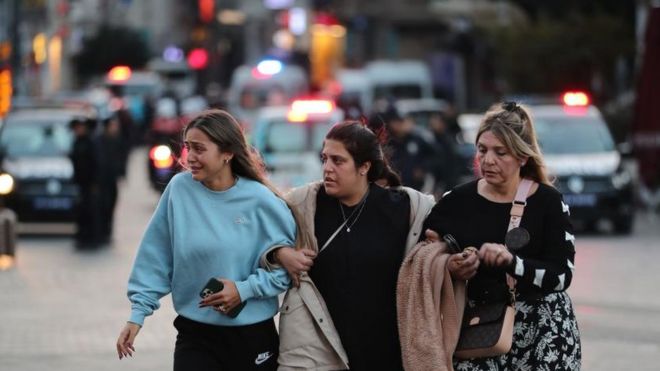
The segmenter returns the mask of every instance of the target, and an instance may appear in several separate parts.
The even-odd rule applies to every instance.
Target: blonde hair
[[[297,247],[310,246],[311,237],[299,213],[268,180],[265,174],[265,167],[258,151],[249,145],[237,120],[227,112],[219,109],[212,109],[203,112],[196,117],[184,128],[183,133],[184,141],[186,135],[190,129],[195,128],[205,133],[213,143],[217,145],[221,152],[234,154],[230,162],[232,174],[251,179],[264,185],[278,197],[285,201],[292,213],[297,224],[296,241]]]
[[[537,182],[552,186],[552,181],[548,175],[545,167],[542,153],[538,144],[537,137],[531,117],[527,109],[513,102],[508,102],[500,104],[496,104],[490,107],[481,122],[476,138],[476,143],[484,132],[489,131],[505,145],[507,149],[515,158],[520,160],[527,158],[526,164],[520,168],[520,176],[532,179]]]

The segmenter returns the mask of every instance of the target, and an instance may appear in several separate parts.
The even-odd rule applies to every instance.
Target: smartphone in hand
[[[224,284],[220,281],[215,278],[211,278],[200,292],[199,294],[201,298],[205,298],[212,294],[222,291],[224,288]],[[238,316],[238,315],[245,306],[247,302],[242,302],[234,308],[229,312],[224,314],[230,317],[230,318],[234,318]]]

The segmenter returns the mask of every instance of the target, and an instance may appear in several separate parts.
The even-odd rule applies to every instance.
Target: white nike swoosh
[[[266,354],[260,354],[255,361],[255,364],[258,365],[262,364],[273,356],[273,353],[270,353],[270,352]]]

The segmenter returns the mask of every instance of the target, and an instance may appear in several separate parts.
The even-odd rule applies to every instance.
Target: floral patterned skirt
[[[517,301],[512,348],[510,352],[501,356],[468,360],[454,360],[454,367],[456,371],[490,371],[501,370],[514,371],[579,370],[581,365],[581,347],[578,327],[571,301],[566,292],[550,294],[540,299],[533,301]]]

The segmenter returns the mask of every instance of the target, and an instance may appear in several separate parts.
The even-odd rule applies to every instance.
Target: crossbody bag
[[[454,356],[461,359],[467,359],[498,356],[509,352],[512,346],[513,328],[515,317],[515,279],[507,274],[507,286],[508,292],[505,301],[490,303],[478,303],[473,306],[466,305],[458,343]],[[522,179],[518,187],[512,206],[510,214],[510,220],[507,232],[507,241],[514,241],[519,244],[524,243],[525,237],[529,242],[529,236],[526,230],[519,227],[529,191],[535,182],[528,179]]]

